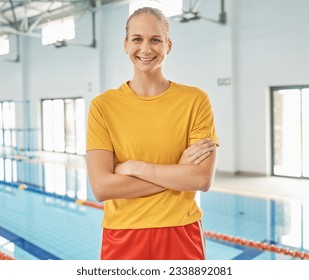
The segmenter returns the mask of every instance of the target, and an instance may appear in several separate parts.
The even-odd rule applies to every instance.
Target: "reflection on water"
[[[93,251],[77,253],[80,251],[73,249],[75,242],[81,242],[80,248],[84,246],[82,242],[90,242],[89,246],[95,248],[100,241],[101,230],[100,225],[103,212],[99,210],[94,210],[84,206],[76,206],[73,199],[94,200],[87,178],[86,169],[77,167],[71,168],[59,163],[37,163],[7,158],[0,158],[0,181],[17,185],[26,184],[42,193],[55,194],[55,197],[32,193],[27,191],[23,192],[11,187],[0,185],[0,235],[6,229],[15,234],[20,235],[28,242],[26,248],[31,242],[34,252],[41,248],[40,259],[43,255],[51,257],[48,253],[63,259],[96,259]],[[304,199],[270,199],[251,197],[220,192],[210,191],[205,193],[200,193],[201,207],[204,213],[203,218],[204,229],[250,240],[264,242],[302,251],[309,251],[309,201]],[[20,250],[20,245],[13,244],[8,237],[2,235],[0,241],[1,247],[11,251]],[[244,254],[241,248],[234,248],[232,244],[218,245],[234,249],[228,252],[224,250],[223,255],[217,257],[223,259],[230,253],[232,259]],[[31,260],[32,251],[27,249],[30,252],[23,252],[22,258]],[[275,257],[262,254],[259,259],[270,259]],[[59,245],[60,251],[55,250],[53,243]],[[84,235],[83,241],[75,235]],[[57,199],[62,196],[71,199]],[[60,248],[67,244],[68,248],[64,249]],[[68,236],[71,241],[66,241]],[[48,241],[52,244],[44,244]],[[45,237],[50,235],[50,239]]]
[[[279,200],[269,199],[265,199],[228,194],[216,192],[209,192],[201,194],[201,206],[204,211],[203,223],[206,229],[213,231],[256,241],[261,241],[309,251],[309,201],[298,199],[284,199]]]
[[[90,192],[87,192],[87,188],[88,184],[86,172],[85,168],[67,168],[64,164],[56,163],[36,163],[23,160],[4,158],[0,158],[0,181],[24,184],[30,185],[36,187],[41,190],[46,192],[68,197],[88,200]]]
[[[43,194],[29,191],[22,191],[10,186],[0,184],[0,251],[20,260],[39,259],[65,259],[69,260],[80,259],[98,259],[98,254],[100,245],[101,231],[101,221],[104,213],[100,210],[77,204],[66,199],[44,195]]]

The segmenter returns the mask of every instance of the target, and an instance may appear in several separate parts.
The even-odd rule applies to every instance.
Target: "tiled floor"
[[[267,198],[288,198],[309,199],[309,179],[301,179],[285,177],[271,176],[264,176],[236,175],[227,173],[223,173],[217,172],[212,190],[220,191],[226,193],[230,193],[241,194],[249,196]]]

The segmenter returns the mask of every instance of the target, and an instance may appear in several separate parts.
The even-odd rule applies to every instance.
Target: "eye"
[[[157,38],[152,38],[152,42],[154,43],[158,43],[162,41],[161,40]]]
[[[141,42],[142,40],[142,38],[138,37],[136,37],[131,40],[134,42]]]

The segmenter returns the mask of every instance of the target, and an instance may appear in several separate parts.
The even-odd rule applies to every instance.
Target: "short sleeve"
[[[204,93],[204,95],[199,107],[196,113],[192,127],[189,137],[189,145],[193,144],[199,140],[205,138],[209,138],[213,141],[219,146],[219,142],[217,137],[216,132],[214,121],[214,117],[211,105],[207,94]]]
[[[94,99],[91,103],[89,110],[88,117],[88,121],[86,146],[86,150],[102,149],[107,150],[114,151],[110,135],[107,127],[105,121],[103,113],[101,109],[95,100]]]

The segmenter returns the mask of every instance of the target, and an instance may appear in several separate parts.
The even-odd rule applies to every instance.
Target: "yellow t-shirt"
[[[87,137],[87,150],[100,149],[113,151],[117,162],[119,163],[129,160],[138,160],[158,164],[177,164],[184,150],[198,140],[207,137],[218,143],[215,131],[213,114],[207,94],[200,89],[171,82],[170,86],[166,92],[154,97],[144,97],[136,95],[125,82],[119,89],[109,90],[93,99],[89,111]],[[186,225],[202,219],[202,212],[195,202],[195,191],[177,191],[167,190],[157,194],[131,199],[116,199],[104,201],[104,210],[103,227],[113,229],[129,229],[162,227]]]

